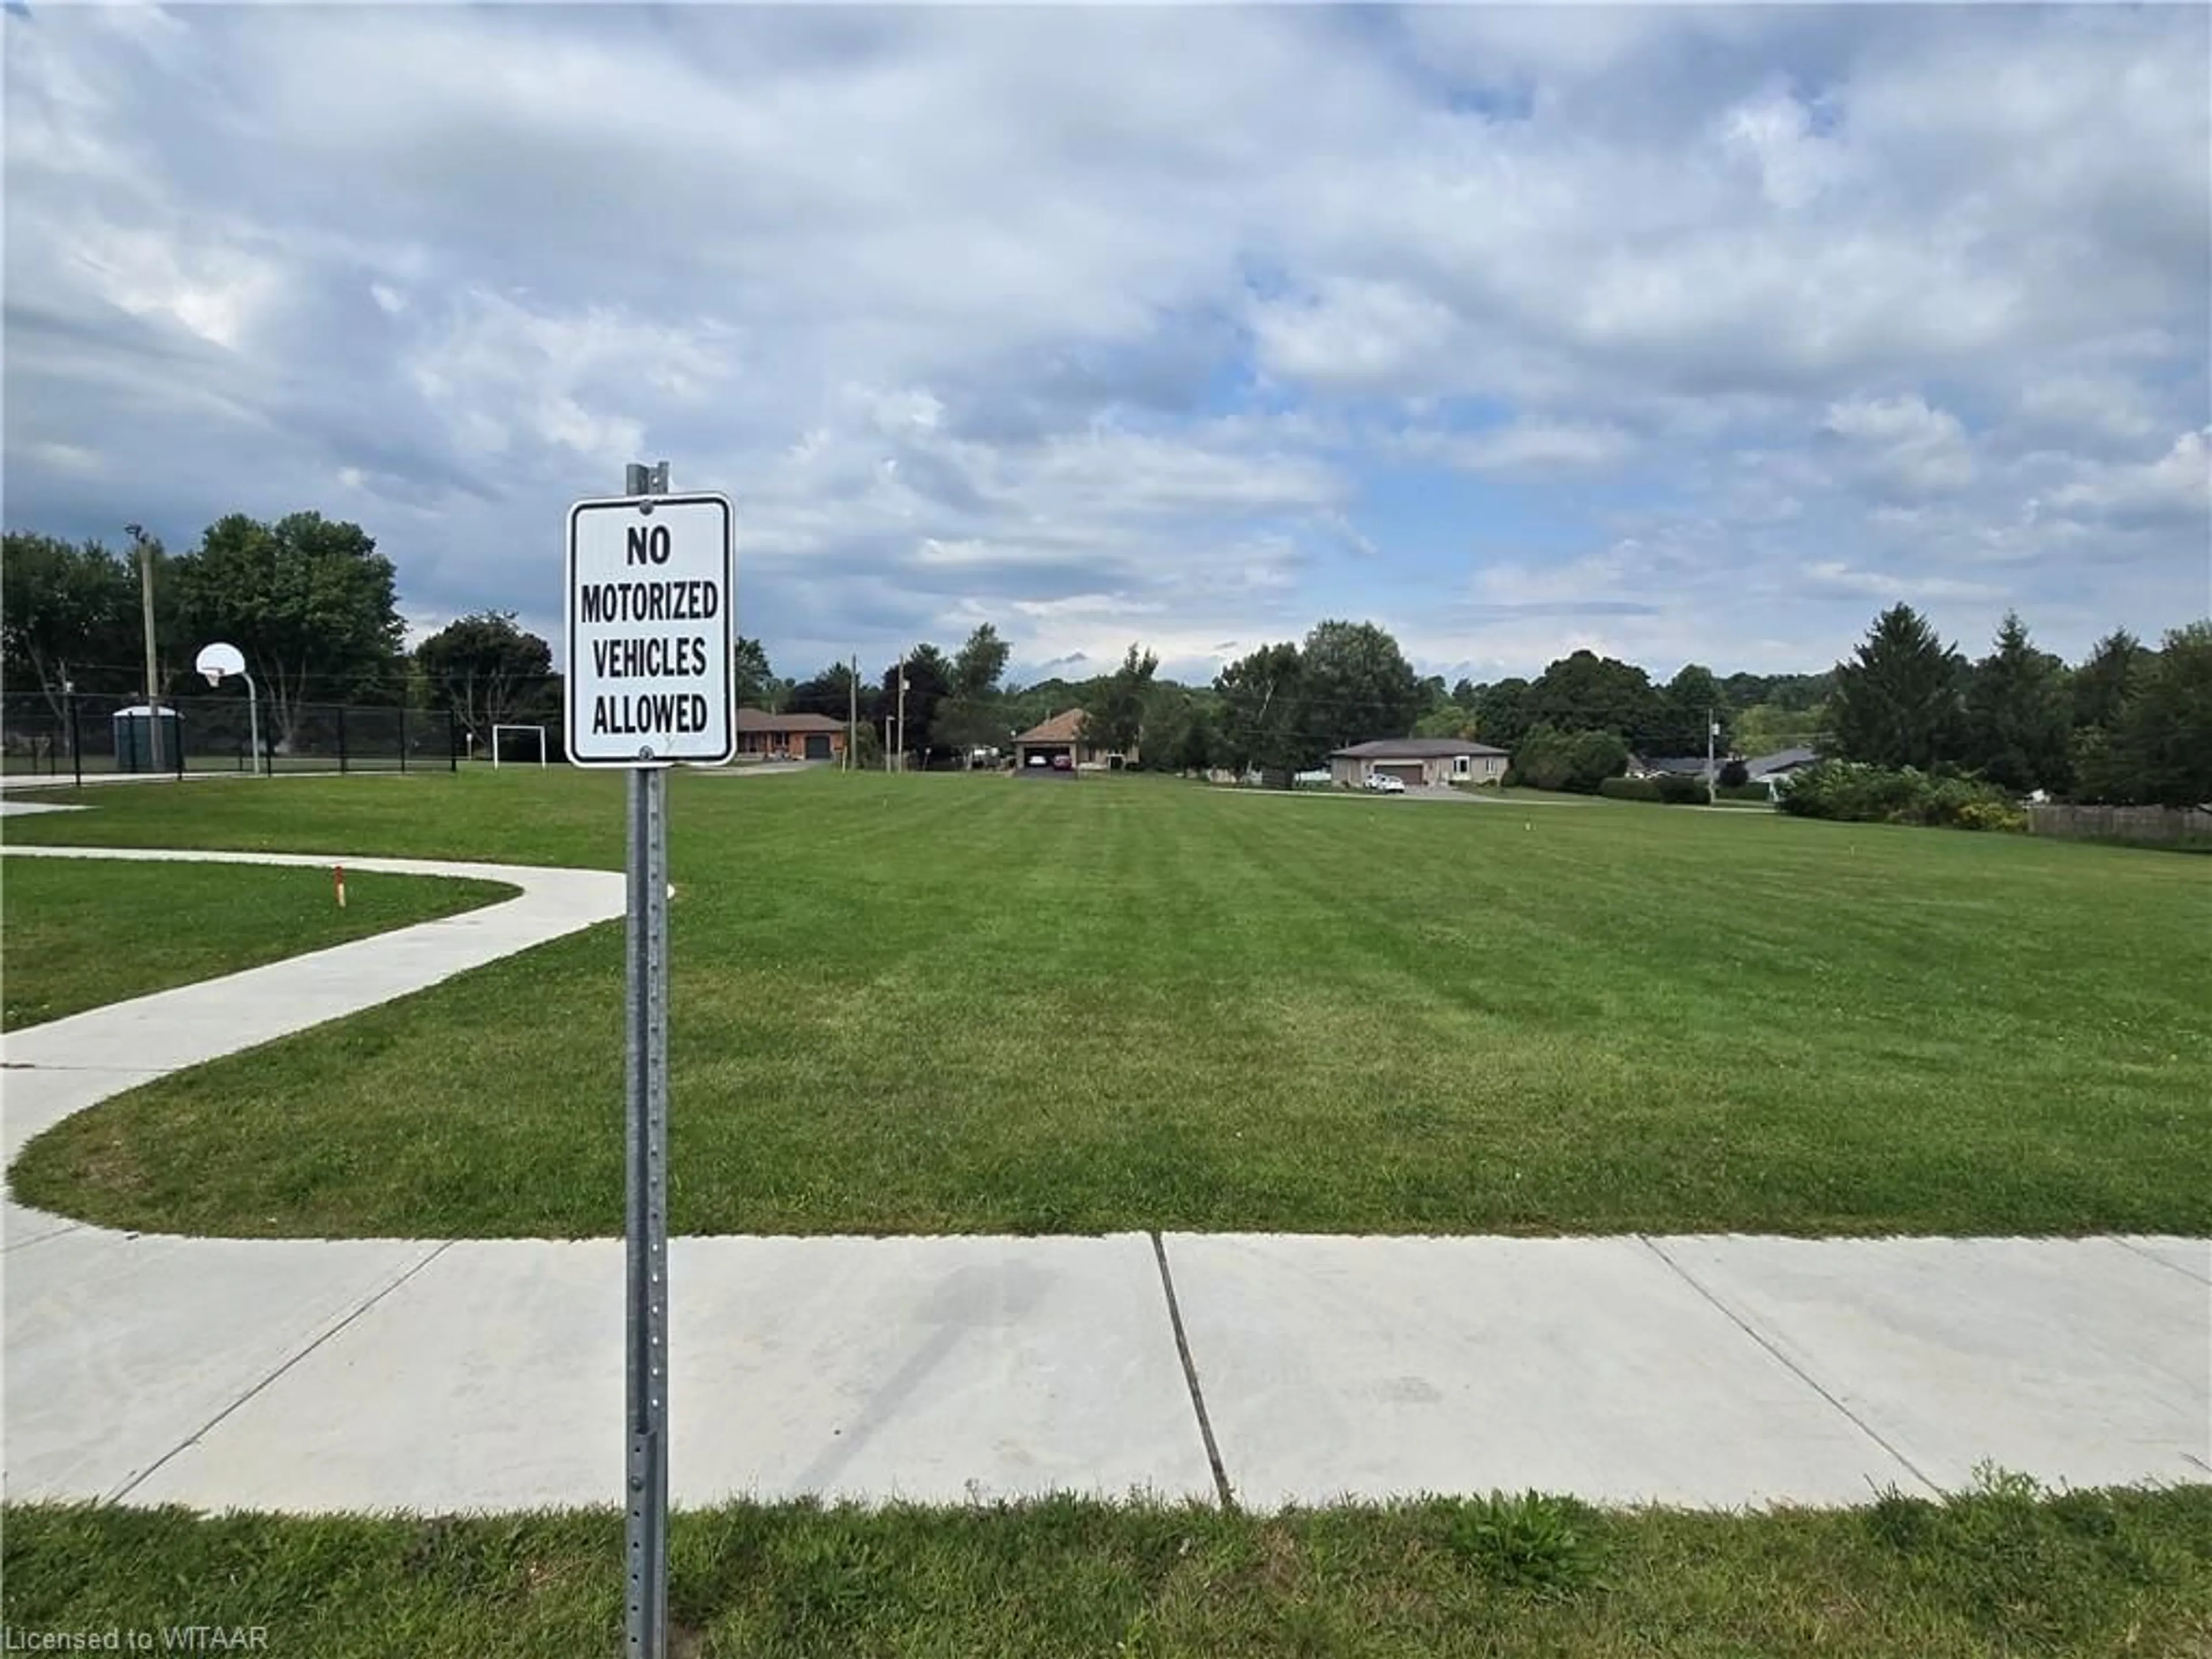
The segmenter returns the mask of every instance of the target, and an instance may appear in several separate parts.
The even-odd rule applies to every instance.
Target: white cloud
[[[709,319],[678,326],[646,321],[623,309],[599,306],[568,313],[535,309],[522,300],[478,289],[462,295],[442,327],[425,337],[405,360],[405,373],[426,400],[446,416],[453,440],[473,450],[501,453],[509,449],[518,431],[538,442],[595,457],[636,454],[647,441],[644,419],[612,401],[619,398],[634,410],[650,399],[657,404],[696,403],[732,371],[726,327]]]
[[[1527,419],[1466,435],[1424,430],[1407,434],[1402,447],[1410,454],[1435,459],[1463,471],[1513,475],[1586,471],[1617,466],[1638,447],[1634,436],[1617,425]]]
[[[100,458],[96,451],[78,445],[39,441],[29,445],[29,453],[38,462],[63,472],[82,475],[98,471],[100,467]]]
[[[2048,504],[2059,511],[2093,520],[2168,521],[2184,525],[2204,523],[2212,507],[2212,425],[2179,435],[2164,454],[2145,464],[2084,466],[2079,477],[2054,492]]]
[[[1917,395],[1883,398],[1848,400],[1830,405],[1821,431],[1843,441],[1844,464],[1855,475],[1884,493],[1911,499],[1954,493],[1970,486],[1976,476],[1973,453],[1966,431],[1955,415],[1931,407]]]
[[[87,533],[114,515],[77,454],[128,476],[174,540],[229,507],[283,511],[330,489],[398,550],[410,607],[547,609],[544,540],[566,498],[613,488],[622,461],[655,458],[738,496],[747,627],[802,659],[1002,617],[1024,655],[1112,655],[1150,629],[1196,661],[1223,642],[1297,636],[1319,615],[1375,612],[1435,662],[1541,659],[1581,639],[1662,654],[1842,648],[1886,582],[1972,609],[2002,599],[2149,634],[2202,599],[2212,85],[2201,9],[44,9],[7,15],[9,511]],[[1758,631],[1715,620],[1755,602]],[[1471,542],[1494,572],[1470,586]]]

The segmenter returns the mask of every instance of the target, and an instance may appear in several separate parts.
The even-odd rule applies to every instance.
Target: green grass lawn
[[[0,861],[0,951],[4,951],[4,975],[0,975],[0,1029],[14,1030],[102,1006],[252,967],[422,921],[450,915],[512,896],[514,890],[499,884],[349,872],[345,908],[338,908],[329,870],[15,857]]]
[[[1293,1656],[1549,1656],[1556,1659],[1742,1659],[1817,1652],[1843,1659],[1946,1659],[2002,1654],[2198,1656],[2212,1650],[2212,1488],[2038,1497],[2001,1486],[1939,1503],[1893,1498],[1863,1510],[1729,1515],[1596,1511],[1563,1499],[1437,1502],[1257,1517],[1200,1508],[1117,1507],[1061,1498],[1020,1507],[939,1510],[738,1506],[676,1516],[670,1538],[672,1650],[682,1656],[883,1656],[1282,1659]],[[621,1519],[612,1513],[451,1520],[197,1517],[182,1511],[15,1505],[5,1514],[4,1614],[11,1632],[163,1630],[185,1623],[266,1629],[269,1654],[364,1659],[617,1655],[622,1649]]]
[[[1232,1229],[1422,1231],[2212,1232],[2212,867],[2201,859],[2035,839],[1623,805],[1542,811],[1485,804],[1252,796],[1163,781],[809,775],[759,779],[680,772],[673,780],[672,1224],[688,1233]],[[621,926],[611,923],[343,1023],[171,1079],[69,1121],[33,1142],[14,1173],[25,1201],[121,1227],[243,1235],[615,1235],[622,1225]],[[622,780],[530,768],[495,774],[115,791],[94,812],[10,825],[18,837],[459,856],[620,866]]]

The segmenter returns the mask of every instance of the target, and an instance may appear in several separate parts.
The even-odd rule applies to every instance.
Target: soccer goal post
[[[491,730],[491,757],[495,769],[499,769],[502,761],[502,733],[534,732],[537,737],[537,761],[542,769],[546,765],[546,727],[541,724],[495,724]]]

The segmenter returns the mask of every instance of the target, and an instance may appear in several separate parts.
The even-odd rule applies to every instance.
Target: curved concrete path
[[[1061,1490],[1300,1502],[1533,1486],[1606,1500],[1711,1504],[1863,1502],[1881,1487],[1955,1488],[1982,1458],[2072,1484],[2212,1479],[2212,1242],[2175,1239],[1814,1241],[1739,1237],[1510,1239],[1121,1235],[1100,1238],[681,1238],[672,1246],[672,1480],[678,1504],[808,1492],[949,1501]],[[622,1247],[619,1241],[222,1240],[120,1234],[9,1204],[0,1221],[5,1495],[304,1510],[465,1510],[616,1503],[622,1482]],[[623,878],[611,872],[348,857],[349,867],[510,881],[520,896],[477,910],[34,1028],[4,1039],[7,1157],[41,1128],[141,1081],[348,1013],[621,914]],[[328,865],[331,857],[9,847],[8,854]]]

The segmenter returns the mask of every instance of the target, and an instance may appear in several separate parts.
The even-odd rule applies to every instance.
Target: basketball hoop
[[[195,670],[208,682],[211,690],[218,688],[224,678],[235,674],[245,680],[248,692],[250,744],[253,771],[261,773],[266,761],[261,751],[258,713],[258,690],[243,654],[234,645],[220,641],[209,644],[197,654]]]

